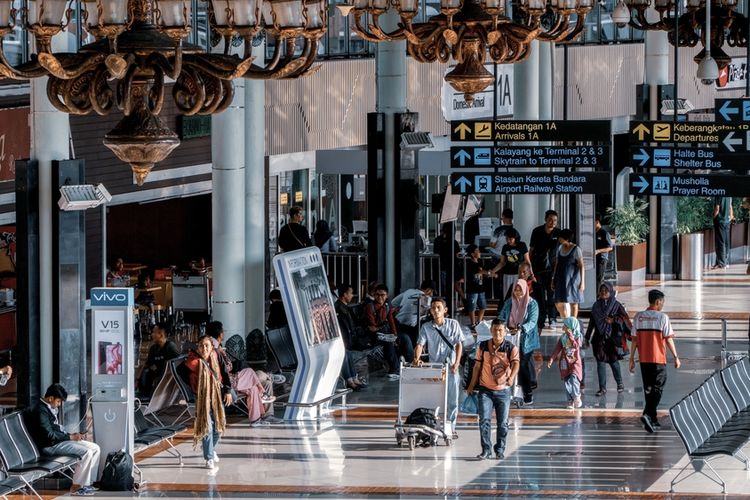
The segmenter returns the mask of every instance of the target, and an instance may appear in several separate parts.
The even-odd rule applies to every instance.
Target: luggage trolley
[[[452,436],[445,433],[447,425],[447,366],[443,364],[436,364],[425,363],[419,367],[413,367],[408,364],[402,364],[400,368],[400,376],[397,420],[394,426],[397,445],[401,446],[405,440],[408,444],[410,449],[414,449],[419,439],[429,437],[430,445],[436,445],[439,439],[443,439],[448,447],[452,445]],[[417,408],[425,408],[435,410],[435,414],[438,421],[438,429],[426,425],[414,425],[404,423],[407,417]]]

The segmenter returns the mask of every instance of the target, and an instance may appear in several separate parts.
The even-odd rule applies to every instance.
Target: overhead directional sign
[[[700,175],[696,174],[680,175],[635,173],[630,175],[630,194],[639,195],[674,196],[743,196],[750,191],[750,176],[708,174]]]
[[[746,153],[750,152],[750,142],[748,138],[750,131],[729,131],[720,133],[720,140],[719,147],[721,151],[725,151],[729,153]]]
[[[630,129],[630,143],[637,143],[663,142],[668,143],[720,143],[722,133],[735,132],[750,130],[750,124],[733,124],[706,122],[664,122],[632,121]]]
[[[718,148],[693,148],[689,147],[681,148],[637,146],[630,148],[630,166],[634,168],[670,168],[693,169],[721,169],[748,168],[750,161],[747,155],[734,155],[723,153]]]
[[[736,98],[730,99],[715,99],[715,116],[717,122],[736,123],[741,123],[750,122],[750,99]]]
[[[453,192],[459,194],[601,194],[610,192],[610,174],[605,172],[590,172],[568,173],[563,172],[545,173],[523,173],[515,172],[496,174],[481,172],[464,172],[451,174],[451,183]]]
[[[488,146],[484,147],[472,146],[452,146],[451,151],[451,167],[458,168],[497,167],[501,168],[510,167],[609,167],[609,146],[500,146],[496,147]]]
[[[571,142],[575,141],[598,142],[609,142],[611,138],[610,130],[611,126],[610,121],[605,120],[573,121],[503,121],[481,120],[451,121],[451,140],[458,142],[477,142],[488,141],[511,142],[548,141],[560,141]]]

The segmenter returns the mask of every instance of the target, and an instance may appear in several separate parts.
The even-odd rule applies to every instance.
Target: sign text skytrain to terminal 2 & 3
[[[611,138],[611,124],[609,120],[541,121],[463,120],[459,121],[451,121],[451,142],[481,142],[485,141],[514,142],[547,141],[582,142],[609,142]]]
[[[499,146],[495,147],[489,146],[454,146],[450,148],[452,168],[515,167],[594,167],[609,168],[609,146]]]
[[[703,143],[716,144],[722,141],[722,133],[738,132],[750,129],[750,124],[736,124],[705,122],[672,122],[630,121],[630,143],[637,143],[663,142],[672,143]]]
[[[579,172],[575,173],[561,172],[537,172],[533,173],[511,172],[496,174],[484,172],[462,172],[451,174],[450,179],[453,193],[462,194],[601,194],[610,192],[610,174],[606,172]]]

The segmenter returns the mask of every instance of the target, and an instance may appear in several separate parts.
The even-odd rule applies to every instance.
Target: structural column
[[[650,218],[648,273],[659,278],[668,279],[674,276],[674,266],[673,259],[675,252],[676,207],[673,197],[657,197],[651,196],[649,200],[649,220]],[[669,46],[666,32],[656,31],[648,31],[645,38],[645,66],[644,83],[648,86],[650,110],[649,115],[650,120],[657,120],[660,104],[658,86],[669,84]],[[650,21],[657,20],[657,14],[651,8],[648,13]]]
[[[267,246],[266,230],[267,218],[265,159],[265,82],[261,80],[245,80],[245,87],[245,173],[245,294],[246,298],[245,317],[246,332],[256,330],[265,331],[265,257]],[[264,43],[252,51],[257,60],[263,61]]]
[[[69,119],[66,114],[56,110],[48,101],[46,92],[47,78],[39,78],[31,81],[31,156],[38,161],[39,183],[39,277],[40,311],[39,332],[23,332],[24,335],[39,335],[39,353],[30,352],[29,356],[40,355],[40,390],[57,381],[53,370],[54,364],[53,359],[55,355],[53,337],[53,249],[52,218],[53,185],[51,172],[53,160],[64,160],[69,158]]]
[[[225,112],[212,116],[212,256],[213,278],[213,318],[224,323],[225,340],[238,334],[244,339],[245,331],[245,172],[245,157],[243,145],[245,138],[245,93],[242,80],[234,81],[235,91],[233,102]]]
[[[396,168],[396,152],[398,145],[398,138],[396,137],[395,114],[406,111],[406,91],[407,87],[406,62],[406,41],[377,43],[376,48],[376,111],[384,114],[384,146],[385,216],[384,280],[393,293],[397,281],[396,246],[400,244],[399,230],[397,230],[395,209],[397,192],[395,188],[398,182]],[[387,32],[396,29],[399,19],[393,8],[381,19],[381,24]]]

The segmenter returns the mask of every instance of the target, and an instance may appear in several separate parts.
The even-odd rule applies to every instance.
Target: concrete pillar
[[[69,142],[70,132],[68,115],[57,110],[49,103],[46,92],[47,78],[39,78],[31,81],[31,158],[38,160],[39,182],[39,259],[40,329],[39,333],[40,371],[41,392],[57,379],[53,371],[53,358],[55,354],[53,346],[53,273],[52,199],[53,201],[51,169],[53,160],[69,160]],[[65,40],[64,36],[55,38],[55,50],[61,50],[57,45],[58,38]],[[31,336],[37,332],[28,332]]]
[[[212,117],[212,256],[213,278],[213,318],[223,322],[226,339],[238,334],[244,339],[245,332],[245,157],[243,145],[245,138],[245,92],[243,86],[244,81],[234,81],[235,93],[233,101],[227,110]]]
[[[384,162],[385,180],[385,273],[384,280],[391,291],[395,292],[397,266],[395,247],[400,245],[395,216],[396,198],[397,194],[395,188],[397,181],[396,175],[395,152],[400,142],[396,136],[394,114],[406,111],[406,41],[380,43],[376,44],[376,111],[385,114],[384,141],[385,158]],[[398,15],[391,9],[388,14],[380,18],[382,27],[387,31],[395,30],[399,21]]]
[[[514,68],[514,87],[513,91],[514,101],[514,120],[536,120],[540,118],[540,45],[549,45],[533,41],[531,54],[526,61],[516,64]],[[514,195],[513,203],[514,211],[514,225],[521,235],[522,240],[528,244],[532,229],[543,222],[538,213],[544,210],[543,197],[539,195]]]
[[[267,219],[264,215],[266,211],[265,144],[265,82],[261,80],[246,80],[244,89],[245,95],[245,199],[245,295],[246,299],[245,312],[245,333],[257,329],[265,332],[265,256],[267,245],[265,235]],[[265,44],[252,50],[257,59],[262,60]]]

